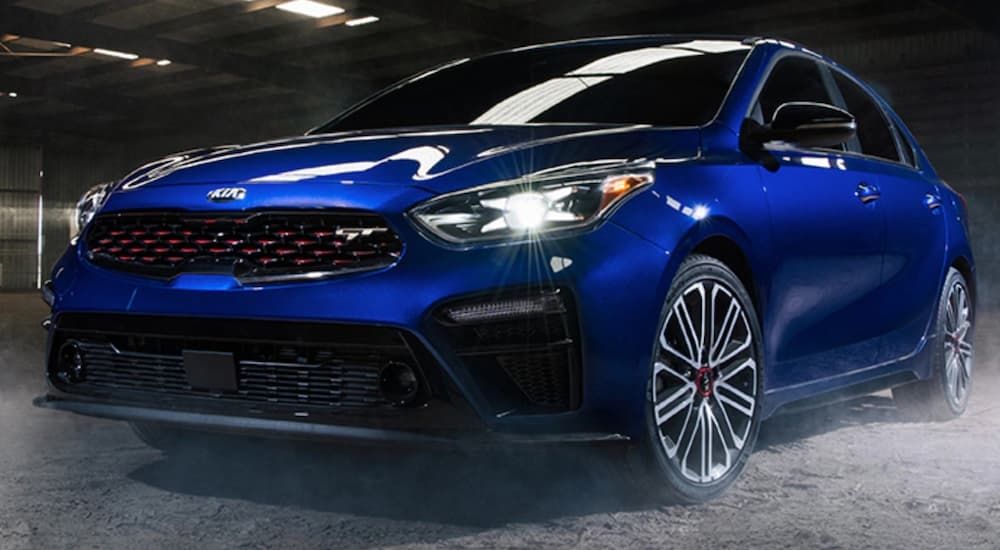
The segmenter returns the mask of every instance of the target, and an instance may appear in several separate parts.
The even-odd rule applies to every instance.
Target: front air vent
[[[569,294],[556,289],[525,289],[475,297],[448,304],[439,309],[437,319],[446,332],[455,352],[497,408],[517,414],[549,413],[576,409],[580,406],[582,373],[574,304]]]
[[[167,278],[186,272],[228,272],[245,281],[277,280],[307,276],[322,276],[382,268],[394,263],[401,255],[403,246],[399,238],[382,217],[374,213],[348,210],[317,212],[244,212],[230,213],[130,212],[101,215],[94,219],[85,236],[86,255],[91,261],[104,267],[139,274]]]

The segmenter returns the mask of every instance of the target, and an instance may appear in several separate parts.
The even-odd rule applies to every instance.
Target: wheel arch
[[[977,285],[973,263],[966,255],[960,253],[953,258],[949,265],[959,271],[965,280],[972,298],[972,309],[974,314],[976,309],[977,289]]]
[[[761,270],[755,265],[750,240],[742,230],[730,218],[714,217],[699,221],[680,242],[673,252],[673,264],[669,279],[665,281],[667,289],[680,265],[691,254],[701,254],[715,258],[731,269],[743,285],[751,299],[758,322],[763,326],[763,316],[766,292],[762,285]]]
[[[717,235],[708,237],[700,242],[691,250],[690,254],[703,254],[714,258],[720,261],[730,268],[741,282],[752,300],[759,320],[760,316],[760,301],[754,273],[748,258],[736,241],[724,235]]]

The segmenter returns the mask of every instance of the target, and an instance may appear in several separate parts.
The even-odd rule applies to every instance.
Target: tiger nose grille
[[[393,264],[402,252],[402,242],[382,217],[370,212],[345,211],[317,213],[279,212],[190,214],[174,212],[146,212],[109,214],[96,217],[86,234],[87,255],[94,263],[114,269],[153,276],[170,277],[183,272],[230,272],[245,280],[291,277],[308,273],[331,274],[381,268]]]

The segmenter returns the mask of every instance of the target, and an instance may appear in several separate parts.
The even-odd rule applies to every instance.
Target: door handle
[[[858,199],[864,204],[868,204],[880,198],[880,190],[876,185],[863,182],[857,186],[855,194]]]
[[[924,204],[927,208],[933,212],[942,206],[941,198],[931,193],[927,193],[924,200]]]

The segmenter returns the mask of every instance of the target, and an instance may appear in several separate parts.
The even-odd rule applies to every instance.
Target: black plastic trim
[[[346,426],[216,414],[211,414],[92,402],[78,399],[44,395],[34,399],[33,403],[36,407],[67,411],[89,416],[120,420],[164,423],[198,430],[239,433],[244,435],[341,441],[345,440],[378,443],[441,445],[583,443],[619,442],[628,441],[628,436],[611,433],[521,434],[502,434],[493,432],[459,433],[439,435],[381,428]]]

